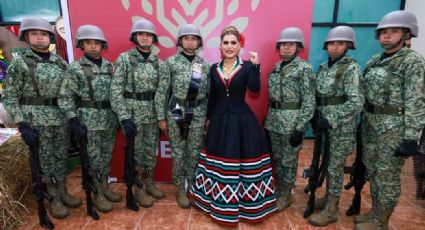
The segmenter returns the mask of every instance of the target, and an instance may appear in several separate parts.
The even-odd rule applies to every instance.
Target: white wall
[[[412,39],[412,48],[418,52],[425,56],[425,13],[424,15],[425,9],[425,1],[423,0],[406,0],[406,5],[404,10],[409,11],[415,14],[418,20],[419,30],[418,37]]]

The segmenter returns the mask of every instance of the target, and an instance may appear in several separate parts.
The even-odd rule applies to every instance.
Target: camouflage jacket
[[[36,97],[53,98],[58,98],[60,87],[65,75],[68,64],[56,54],[51,53],[49,62],[45,62],[30,49],[26,49],[23,53],[15,57],[8,67],[7,74],[5,81],[5,85],[3,102],[6,109],[10,114],[15,123],[22,122],[28,122],[36,126],[59,126],[65,124],[65,116],[60,110],[58,106],[34,105],[21,105],[22,98],[32,98]],[[40,94],[38,96],[30,75],[30,69],[25,60],[30,61],[35,64],[34,73],[34,78]]]
[[[404,138],[407,139],[419,140],[421,131],[425,124],[425,62],[424,57],[414,51],[403,48],[395,54],[382,60],[380,54],[376,55],[369,60],[367,70],[364,77],[364,87],[366,100],[370,103],[377,106],[387,106],[404,107],[404,115],[393,115],[366,113],[366,120],[379,134],[396,127],[404,126],[405,129]],[[396,66],[392,67],[390,63],[397,62],[396,58],[401,62]]]
[[[270,107],[266,118],[265,127],[267,130],[282,134],[290,134],[295,129],[302,131],[305,131],[307,125],[313,114],[315,106],[314,87],[312,72],[312,68],[310,64],[297,57],[281,69],[282,60],[276,64],[273,70],[268,76],[269,102],[273,101],[277,102],[292,103],[300,103],[300,109],[275,109]]]
[[[329,121],[333,128],[342,128],[350,132],[354,132],[356,123],[356,116],[361,112],[364,101],[364,97],[361,93],[361,79],[362,75],[360,67],[355,60],[348,56],[345,56],[329,67],[327,63],[321,64],[316,76],[316,97],[330,97],[347,96],[346,102],[342,104],[323,106],[318,106],[318,110],[321,111],[325,118]]]
[[[199,91],[196,98],[197,100],[201,99],[205,101],[199,106],[195,107],[193,119],[191,123],[191,127],[196,127],[203,126],[207,110],[207,94],[209,90],[209,83],[208,74],[210,69],[210,65],[205,60],[199,56],[196,56],[191,62],[180,53],[167,59],[160,67],[160,79],[158,87],[158,91],[155,97],[156,110],[158,111],[158,120],[163,120],[171,117],[171,113],[168,107],[170,91],[175,95],[175,97],[181,100],[185,100],[187,95],[192,75],[192,71],[195,63],[201,66],[202,78],[199,88]]]
[[[64,80],[61,86],[59,99],[58,103],[60,108],[66,116],[68,120],[73,117],[80,117],[81,121],[87,126],[88,130],[107,130],[117,125],[117,119],[111,108],[107,109],[87,108],[82,107],[78,109],[78,101],[110,101],[110,88],[112,77],[112,65],[110,62],[103,58],[101,68],[100,68],[84,56],[79,60],[74,62],[68,67],[67,76]],[[89,80],[91,83],[93,98],[90,97]],[[85,73],[84,68],[88,68],[89,73]]]
[[[119,121],[132,118],[136,123],[151,124],[157,122],[157,116],[154,103],[154,100],[137,100],[123,97],[125,92],[138,93],[157,93],[158,82],[159,74],[158,75],[159,67],[162,62],[157,56],[152,54],[146,60],[135,47],[127,52],[121,53],[114,64],[114,73],[111,86],[111,101],[113,110],[117,114]],[[132,65],[132,59],[134,63]]]

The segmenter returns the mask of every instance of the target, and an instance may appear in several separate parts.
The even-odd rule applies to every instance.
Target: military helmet
[[[199,43],[199,47],[202,47],[203,43],[202,42],[202,36],[200,30],[197,25],[191,24],[184,24],[186,25],[182,25],[179,29],[177,39],[177,46],[181,46],[181,38],[186,35],[192,35],[197,36],[200,41]]]
[[[142,20],[136,20],[138,21],[134,22],[131,29],[130,40],[131,41],[135,42],[134,34],[138,32],[142,32],[151,33],[154,37],[154,43],[156,43],[158,42],[158,38],[156,32],[154,24],[150,21],[145,19],[140,19]]]
[[[351,46],[349,46],[349,49],[355,49],[356,47],[355,32],[351,27],[347,26],[338,26],[334,28],[333,28],[329,31],[326,39],[324,43],[323,48],[325,50],[327,50],[326,43],[332,41],[345,41],[351,43]]]
[[[86,24],[88,25],[84,25],[80,26],[77,30],[76,37],[76,48],[80,47],[80,44],[79,44],[82,40],[86,40],[90,39],[94,40],[98,40],[102,42],[102,48],[107,48],[107,41],[103,32],[99,27],[92,25],[90,25]]]
[[[25,41],[25,32],[29,30],[40,30],[48,32],[51,36],[51,43],[55,42],[54,41],[54,31],[52,26],[46,19],[39,17],[33,16],[25,18],[22,22],[21,21],[19,32],[19,40],[21,41]]]
[[[300,43],[302,48],[304,47],[304,38],[303,33],[299,28],[295,27],[290,27],[286,28],[280,32],[280,35],[276,43],[276,47],[278,50],[280,43],[285,42],[296,42]]]
[[[417,37],[418,35],[418,27],[417,20],[416,16],[412,13],[407,11],[401,10],[397,10],[399,11],[393,11],[387,14],[382,18],[377,27],[375,31],[375,38],[378,39],[379,35],[379,31],[386,28],[404,28],[409,29],[409,30],[412,35],[412,37]]]

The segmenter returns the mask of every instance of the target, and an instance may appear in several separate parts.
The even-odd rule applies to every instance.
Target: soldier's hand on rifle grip
[[[18,129],[21,134],[21,136],[24,141],[28,146],[32,146],[35,142],[37,137],[36,131],[32,129],[28,123],[24,122],[19,122],[18,124],[17,122]]]
[[[70,119],[69,118],[68,126],[71,133],[71,137],[75,139],[76,140],[80,140],[87,132],[83,124],[79,119],[78,117],[74,117]]]
[[[397,150],[396,149],[395,155],[398,157],[404,157],[411,156],[419,154],[419,146],[417,141],[410,139],[404,139]]]
[[[291,135],[289,141],[289,142],[292,147],[296,147],[298,146],[302,143],[303,139],[304,133],[303,131],[295,130],[294,130]]]
[[[160,120],[159,123],[159,127],[162,132],[166,135],[168,136],[168,128],[167,121],[165,120]]]
[[[122,120],[121,123],[122,128],[126,137],[134,137],[136,136],[138,132],[137,131],[137,125],[130,119],[124,119],[126,120]]]

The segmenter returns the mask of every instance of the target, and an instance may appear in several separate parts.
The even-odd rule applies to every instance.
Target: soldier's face
[[[236,36],[232,34],[230,34],[224,36],[221,42],[220,48],[223,58],[231,59],[237,56],[238,55],[241,48],[240,44]]]
[[[142,49],[143,50],[150,50],[150,48],[153,44],[154,35],[150,33],[144,32],[137,32],[136,34],[136,38],[139,45]]]
[[[327,42],[327,51],[331,59],[336,59],[342,56],[346,51],[348,47],[348,43],[344,41],[329,41],[331,42]]]
[[[89,39],[90,40],[83,40],[82,44],[82,48],[85,54],[94,58],[99,58],[102,47],[102,43],[100,42],[102,41]]]
[[[280,43],[280,54],[283,60],[286,61],[290,60],[295,54],[297,50],[297,43],[295,42],[284,42]]]
[[[48,50],[50,43],[50,35],[48,32],[40,30],[31,30],[27,32],[27,40],[31,46],[37,50]]]
[[[394,47],[394,45],[396,45],[401,41],[403,34],[403,30],[400,28],[386,28],[379,31],[379,42],[384,48],[387,47]]]
[[[182,36],[181,41],[184,54],[185,53],[188,55],[194,55],[199,45],[199,39],[197,36],[191,35],[184,35],[186,36]]]

